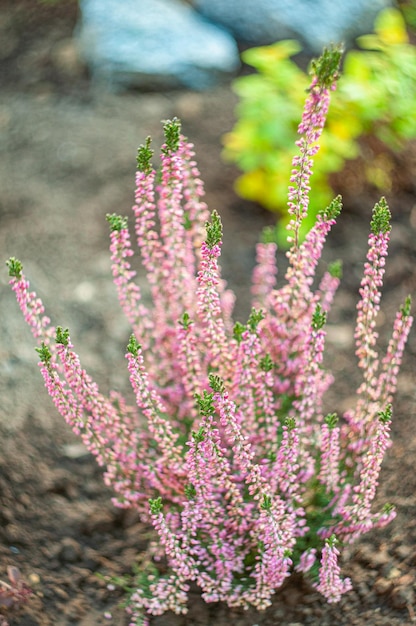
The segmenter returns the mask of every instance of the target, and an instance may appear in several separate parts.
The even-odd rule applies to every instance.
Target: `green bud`
[[[21,262],[19,260],[14,257],[10,257],[10,258],[7,262],[6,260],[6,264],[8,267],[9,271],[9,275],[10,277],[14,277],[20,280],[22,274],[23,266]]]
[[[198,445],[198,444],[203,442],[205,437],[205,431],[203,427],[201,427],[197,430],[199,431],[192,431],[192,437],[195,443]]]
[[[391,219],[391,214],[388,206],[386,201],[383,196],[378,204],[377,202],[373,210],[371,224],[371,230],[374,235],[377,235],[381,233],[384,234],[388,233],[391,229],[390,221]]]
[[[190,500],[194,499],[196,496],[196,490],[194,485],[192,484],[187,484],[184,489],[186,497]]]
[[[265,356],[261,358],[259,363],[260,367],[263,371],[268,372],[272,370],[274,366],[274,364],[269,354],[266,354]]]
[[[162,503],[162,499],[163,498],[159,497],[155,499],[149,499],[149,504],[152,516],[153,515],[157,515],[161,512],[163,507]]]
[[[247,324],[250,329],[250,330],[254,331],[256,330],[259,323],[263,318],[264,320],[264,314],[262,310],[257,310],[253,308],[249,317],[248,320]]]
[[[393,504],[389,503],[385,503],[383,507],[382,508],[382,513],[385,514],[389,514],[393,511],[394,511],[396,507]]]
[[[336,260],[328,265],[328,271],[330,275],[334,278],[342,279],[342,261],[340,260]]]
[[[225,389],[224,384],[222,380],[218,375],[210,374],[209,375],[209,384],[212,390],[216,393],[220,393],[220,394],[224,393]]]
[[[388,403],[385,410],[383,411],[378,412],[378,417],[380,421],[384,424],[385,424],[391,421],[392,415],[392,405]]]
[[[192,324],[193,322],[190,318],[189,314],[186,312],[181,316],[183,317],[179,320],[179,324],[186,330],[188,330]]]
[[[296,419],[293,417],[286,417],[284,421],[284,424],[290,432],[293,431],[296,427]]]
[[[40,359],[43,363],[47,365],[49,364],[52,357],[52,355],[48,347],[49,346],[46,346],[44,342],[42,342],[41,347],[37,347],[35,348],[36,352],[38,352]]]
[[[175,117],[171,120],[164,121],[165,147],[161,149],[165,155],[169,155],[174,152],[178,150],[180,138],[181,126],[180,120]]]
[[[233,336],[235,340],[239,343],[241,343],[242,339],[242,335],[246,329],[246,326],[242,324],[243,323],[237,321],[234,326],[233,331]]]
[[[278,242],[278,231],[277,226],[271,227],[272,226],[268,226],[263,228],[262,232],[260,237],[261,243],[266,244],[272,243],[277,244]]]
[[[314,312],[312,316],[312,329],[316,331],[322,329],[326,322],[326,312],[322,311],[322,306],[318,303]]]
[[[63,329],[59,325],[56,329],[56,343],[64,345],[65,347],[68,345],[69,337],[69,330],[67,329]]]
[[[211,222],[206,222],[206,233],[207,231],[206,242],[207,246],[211,249],[216,245],[221,242],[223,233],[221,220],[218,213],[215,209],[211,215]]]
[[[319,85],[325,88],[329,88],[339,77],[339,72],[343,49],[341,45],[331,46],[329,48],[325,48],[321,56],[317,59],[311,60],[311,66],[313,74],[317,76]]]
[[[325,422],[331,430],[335,427],[338,422],[339,419],[336,413],[331,413],[326,416],[324,420]]]
[[[110,225],[111,231],[120,231],[126,229],[127,229],[127,225],[128,221],[127,217],[123,217],[119,215],[115,214],[108,214],[107,213],[106,218]]]
[[[137,357],[138,353],[141,348],[141,346],[134,335],[133,333],[130,337],[130,338],[129,342],[127,346],[127,351],[135,357]]]
[[[405,300],[404,304],[401,306],[400,311],[404,317],[408,317],[410,315],[411,305],[412,300],[410,295],[408,295]]]
[[[190,218],[188,213],[184,213],[183,220],[183,225],[184,229],[188,231],[192,229],[193,223]]]
[[[215,410],[213,403],[213,393],[210,393],[204,390],[202,395],[200,394],[195,394],[196,401],[201,415],[206,416],[210,416],[214,414]]]
[[[263,501],[261,505],[261,509],[265,510],[270,512],[272,507],[272,501],[271,497],[265,494],[263,494]]]
[[[153,151],[150,147],[151,143],[151,136],[147,136],[145,144],[140,145],[137,152],[136,163],[137,161],[137,168],[138,170],[147,174],[152,170],[151,159],[153,155]]]
[[[318,213],[320,214],[325,221],[333,220],[337,219],[342,209],[342,198],[339,194],[331,201],[330,205]]]

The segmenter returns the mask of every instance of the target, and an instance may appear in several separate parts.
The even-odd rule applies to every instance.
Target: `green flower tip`
[[[334,278],[341,279],[342,277],[342,262],[341,260],[337,260],[329,264],[328,269],[329,274]]]
[[[119,231],[127,229],[128,218],[115,214],[108,214],[107,213],[106,218],[110,225],[111,231]]]
[[[373,210],[371,225],[371,232],[375,235],[383,234],[387,234],[391,229],[390,221],[391,219],[391,214],[388,206],[386,201],[383,196],[378,204],[377,202]]]
[[[138,171],[145,172],[143,173],[148,174],[152,169],[151,161],[154,151],[150,148],[151,142],[151,136],[147,136],[145,144],[141,144],[138,149],[136,158],[137,166]]]
[[[272,500],[270,496],[266,494],[263,494],[263,501],[261,505],[261,509],[270,512],[272,507]]]
[[[260,239],[262,244],[268,244],[272,243],[277,245],[278,243],[278,230],[277,226],[266,226],[268,227],[264,227],[261,233]]]
[[[332,548],[335,547],[338,542],[338,540],[335,534],[333,534],[326,540],[326,544],[330,547]]]
[[[312,329],[315,331],[320,330],[325,325],[326,321],[326,312],[322,311],[322,308],[320,304],[317,304],[317,305],[314,312],[312,316]]]
[[[138,353],[141,348],[141,346],[134,335],[133,333],[130,338],[129,342],[127,346],[127,351],[135,357],[137,357]]]
[[[205,431],[203,427],[201,427],[197,430],[199,431],[192,431],[192,437],[196,445],[197,444],[202,443],[204,439],[205,435]]]
[[[14,277],[15,278],[20,279],[22,275],[23,266],[21,262],[17,259],[15,257],[11,257],[10,259],[6,261],[6,265],[8,266],[9,274],[10,277]]]
[[[392,405],[388,404],[385,410],[383,411],[378,412],[378,417],[381,423],[385,424],[391,421],[392,415]]]
[[[224,384],[222,380],[218,375],[210,374],[209,375],[209,384],[212,390],[216,393],[220,393],[220,394],[224,393],[225,389]]]
[[[343,45],[333,45],[328,48],[325,48],[321,56],[317,59],[313,59],[311,62],[312,73],[317,76],[319,85],[325,88],[330,88],[340,76],[340,65],[343,53]]]
[[[178,150],[180,140],[181,124],[178,118],[174,117],[172,120],[168,120],[164,121],[164,127],[165,143],[162,151],[166,156]]]
[[[396,508],[394,504],[389,503],[385,503],[382,508],[382,513],[385,514],[389,514],[395,510]]]
[[[274,366],[274,364],[269,354],[266,354],[265,356],[260,359],[260,367],[264,372],[268,372],[272,370]]]
[[[69,330],[67,329],[63,329],[59,325],[56,329],[56,343],[64,345],[65,347],[68,345],[69,339]]]
[[[46,346],[44,342],[42,342],[41,347],[36,347],[35,349],[36,351],[39,355],[41,362],[42,362],[47,365],[49,364],[52,357],[52,355],[47,345]]]
[[[213,403],[213,393],[208,392],[204,390],[202,395],[200,394],[195,394],[195,398],[200,412],[202,416],[210,416],[214,414],[215,410]]]
[[[248,319],[248,323],[247,324],[250,329],[250,330],[255,331],[257,328],[260,321],[264,319],[264,314],[262,310],[257,310],[253,308],[250,315]]]
[[[319,214],[323,220],[328,221],[337,219],[342,209],[342,197],[338,194],[331,202],[328,207],[319,212]]]
[[[408,295],[405,300],[404,304],[401,306],[400,311],[401,312],[403,317],[407,317],[410,315],[411,307],[412,300],[410,295]]]
[[[339,419],[336,413],[331,413],[326,416],[324,422],[325,420],[325,422],[331,430],[335,427],[338,422]]]
[[[211,215],[211,222],[206,222],[206,230],[207,234],[206,241],[206,245],[211,249],[216,245],[220,243],[222,239],[223,230],[220,216],[216,210],[214,210]]]
[[[233,331],[233,338],[239,343],[241,343],[243,334],[246,329],[245,325],[238,321],[237,321],[234,326]]]
[[[184,489],[186,497],[190,500],[191,500],[195,499],[196,495],[196,490],[194,485],[192,484],[187,484]]]
[[[286,417],[284,423],[284,424],[286,427],[290,432],[293,431],[296,427],[296,419],[293,417]]]
[[[188,231],[192,229],[193,223],[188,213],[185,213],[183,217],[183,226],[186,231]]]
[[[186,311],[182,316],[179,321],[179,324],[185,329],[183,330],[188,330],[192,324],[193,323],[188,313]]]
[[[162,503],[162,499],[163,498],[159,497],[158,498],[149,500],[149,504],[150,510],[152,515],[157,515],[161,512],[163,507]]]

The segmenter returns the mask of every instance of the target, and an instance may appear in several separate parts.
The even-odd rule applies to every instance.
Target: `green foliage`
[[[314,223],[317,212],[329,203],[333,195],[329,181],[329,174],[342,170],[347,159],[353,159],[360,155],[359,137],[374,134],[392,150],[400,149],[406,140],[416,137],[416,49],[409,41],[403,16],[397,9],[389,8],[380,13],[375,23],[375,32],[361,37],[356,41],[361,50],[350,50],[345,56],[342,77],[333,96],[326,126],[320,141],[321,148],[315,158],[312,192],[310,198],[310,213],[306,230]],[[231,132],[224,136],[224,159],[237,163],[243,174],[236,182],[236,191],[243,197],[260,203],[268,209],[281,214],[281,226],[278,231],[279,244],[285,240],[284,228],[287,209],[287,180],[291,172],[292,152],[309,78],[291,58],[302,49],[297,41],[283,41],[269,46],[250,49],[243,53],[243,60],[257,70],[253,74],[237,79],[232,86],[240,99],[237,109],[238,120]],[[391,182],[388,164],[381,162],[366,165],[366,177],[382,191],[387,191]],[[324,76],[328,70],[325,66],[322,70]]]

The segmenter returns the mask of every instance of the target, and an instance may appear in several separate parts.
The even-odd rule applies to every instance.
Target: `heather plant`
[[[138,406],[130,406],[117,391],[105,396],[82,367],[67,329],[53,328],[37,295],[31,291],[20,262],[12,257],[8,262],[11,284],[25,318],[38,342],[39,364],[47,389],[59,411],[104,468],[104,481],[115,490],[114,505],[138,510],[142,519],[154,527],[156,537],[128,602],[132,625],[148,623],[149,617],[169,610],[186,613],[189,583],[197,583],[206,602],[224,601],[231,607],[266,609],[276,591],[294,570],[306,574],[328,602],[337,602],[351,587],[351,580],[342,577],[339,557],[342,547],[370,530],[386,525],[396,516],[392,505],[372,510],[383,456],[390,443],[391,404],[405,343],[412,321],[408,297],[396,316],[385,355],[378,350],[376,325],[390,229],[390,213],[384,198],[374,207],[355,330],[356,352],[362,377],[355,407],[340,416],[323,411],[323,397],[334,379],[323,367],[326,318],[341,278],[339,264],[331,265],[316,286],[314,278],[324,243],[341,209],[339,196],[318,213],[315,223],[302,244],[299,238],[300,226],[307,215],[312,167],[338,73],[341,51],[332,48],[313,64],[313,76],[302,117],[289,190],[289,238],[288,267],[283,286],[277,287],[276,243],[258,243],[252,286],[252,310],[246,323],[232,321],[234,297],[221,276],[222,225],[218,212],[208,213],[192,145],[182,136],[178,119],[165,122],[165,141],[161,151],[161,171],[157,174],[152,164],[151,139],[138,149],[134,212],[135,234],[150,288],[150,304],[143,298],[131,264],[133,251],[126,218],[115,214],[106,216],[110,225],[112,270],[119,300],[133,330],[126,352],[127,366]]]
[[[313,225],[317,212],[330,201],[333,194],[331,187],[331,174],[341,171],[347,161],[363,155],[362,137],[372,135],[379,139],[380,153],[373,159],[364,159],[363,172],[369,182],[385,194],[391,187],[391,171],[394,165],[390,150],[398,151],[404,147],[406,141],[416,137],[416,47],[409,42],[405,21],[399,10],[390,7],[381,12],[376,20],[373,33],[357,38],[358,49],[351,49],[346,53],[343,63],[342,79],[333,100],[314,167],[314,183],[310,201],[309,213],[303,224],[304,234]],[[224,136],[224,158],[237,164],[242,173],[234,184],[240,196],[259,203],[280,215],[276,231],[278,242],[283,245],[285,240],[287,181],[291,168],[292,148],[309,78],[292,58],[302,50],[298,41],[282,41],[270,46],[248,49],[242,55],[244,61],[255,69],[255,73],[235,79],[233,87],[239,98],[236,123],[232,131]]]

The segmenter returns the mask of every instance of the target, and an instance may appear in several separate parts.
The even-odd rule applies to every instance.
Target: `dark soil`
[[[115,388],[128,393],[128,379],[123,354],[129,334],[111,282],[106,212],[128,213],[132,200],[136,148],[150,133],[160,143],[162,120],[176,115],[182,118],[184,133],[194,141],[210,208],[220,210],[225,228],[223,272],[239,299],[237,314],[241,320],[249,311],[248,288],[254,257],[254,246],[264,226],[274,224],[274,216],[236,197],[232,189],[237,170],[221,161],[221,135],[233,127],[235,99],[228,84],[203,94],[185,92],[112,94],[98,91],[77,58],[71,37],[77,16],[76,2],[41,3],[34,0],[3,0],[0,4],[1,64],[0,126],[2,166],[0,172],[0,257],[18,256],[54,322],[69,328],[84,365],[104,389]],[[28,604],[8,614],[10,626],[94,626],[107,623],[123,626],[129,623],[121,604],[123,592],[107,588],[106,577],[128,575],[146,547],[148,534],[133,512],[114,509],[110,501],[111,493],[102,483],[100,470],[59,417],[44,389],[31,336],[18,310],[4,269],[0,274],[1,304],[0,375],[0,577],[6,579],[7,565],[17,566],[34,593]],[[278,593],[272,607],[264,613],[231,611],[222,605],[205,605],[193,591],[188,616],[167,615],[152,621],[154,625],[322,626],[326,625],[389,626],[415,623],[416,562],[415,383],[416,337],[412,332],[400,376],[393,423],[393,443],[383,466],[378,503],[393,502],[399,511],[396,520],[383,531],[371,532],[345,554],[344,573],[352,578],[354,588],[337,606],[330,606],[298,577]],[[333,184],[344,194],[345,209],[328,243],[324,260],[343,258],[344,280],[329,320],[328,360],[338,378],[327,404],[340,411],[352,400],[356,381],[353,340],[353,316],[365,253],[371,209],[379,194],[362,178],[363,160],[349,165]],[[389,155],[392,165],[392,187],[387,197],[393,213],[393,230],[379,330],[383,344],[388,336],[395,310],[416,285],[416,212],[415,179],[416,147],[410,145],[400,156]],[[366,160],[374,158],[380,147],[366,142]]]

